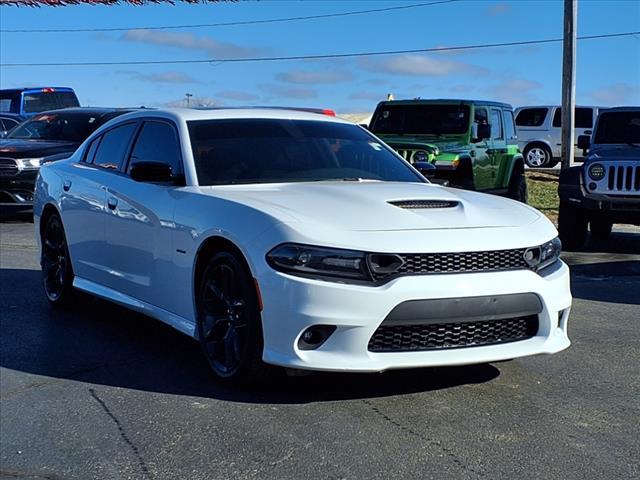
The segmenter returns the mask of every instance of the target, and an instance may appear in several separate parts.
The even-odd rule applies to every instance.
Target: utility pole
[[[575,94],[576,56],[577,12],[578,0],[564,0],[563,57],[562,86],[562,108],[561,121],[562,125],[561,134],[561,169],[565,169],[569,168],[574,157]]]
[[[187,93],[185,94],[186,98],[186,103],[187,109],[190,105],[190,98],[194,96],[190,93]]]

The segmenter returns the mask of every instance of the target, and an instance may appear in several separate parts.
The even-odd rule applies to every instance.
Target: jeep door
[[[574,142],[575,147],[574,155],[576,159],[582,159],[579,161],[584,161],[582,157],[582,150],[577,149],[577,138],[581,135],[592,135],[598,108],[592,107],[575,107],[575,124],[574,129],[575,133]],[[556,107],[554,115],[552,125],[554,128],[554,140],[556,140],[559,150],[561,145],[561,120],[562,116],[561,107]]]
[[[479,191],[490,189],[491,185],[490,160],[487,154],[490,139],[483,139],[478,142],[473,144],[473,148],[471,152],[473,164],[473,177],[475,189]],[[489,112],[487,108],[483,106],[481,107],[475,106],[474,111],[474,122],[479,125],[485,125],[489,123]]]
[[[507,151],[501,107],[491,107],[490,112],[491,136],[489,140],[489,146],[487,153],[489,160],[490,188],[499,188],[502,186],[498,175],[499,170]]]

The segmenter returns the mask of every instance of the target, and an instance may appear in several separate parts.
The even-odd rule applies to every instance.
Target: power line
[[[68,29],[16,29],[0,30],[0,33],[68,33],[91,32],[112,32],[138,30],[157,30],[178,29],[207,28],[275,23],[280,23],[294,21],[300,21],[368,14],[425,7],[435,5],[457,2],[461,0],[441,0],[430,2],[374,9],[334,13],[326,14],[269,19],[240,21],[206,24],[169,25],[165,26],[116,27],[112,28],[90,28]]]
[[[306,60],[316,60],[342,58],[379,56],[418,53],[426,53],[482,49],[502,47],[534,45],[563,42],[562,38],[548,39],[470,45],[446,47],[440,47],[389,51],[363,52],[336,54],[310,55],[267,57],[217,59],[169,60],[129,61],[97,62],[32,63],[0,63],[0,67],[40,67],[71,66],[105,66],[138,65],[181,64],[232,63],[264,62]],[[640,34],[640,31],[634,31],[576,37],[579,40],[588,40],[632,36]]]

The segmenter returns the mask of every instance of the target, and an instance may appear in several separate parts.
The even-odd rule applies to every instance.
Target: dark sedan
[[[34,185],[41,162],[47,156],[47,161],[56,160],[70,156],[87,137],[101,125],[120,115],[131,111],[131,109],[99,108],[71,108],[45,112],[38,114],[12,130],[6,137],[0,140],[0,213],[5,214],[30,210],[32,206]]]

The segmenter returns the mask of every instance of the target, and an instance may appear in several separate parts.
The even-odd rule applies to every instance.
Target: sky
[[[473,98],[504,101],[516,106],[561,103],[562,43],[472,50],[337,59],[231,63],[220,60],[235,58],[311,55],[417,49],[532,40],[563,37],[563,1],[497,1],[463,0],[442,4],[374,13],[311,20],[217,27],[151,30],[141,27],[229,22],[327,14],[425,3],[420,1],[272,1],[265,0],[231,3],[158,5],[70,6],[61,8],[0,6],[0,63],[168,60],[218,60],[201,64],[22,67],[1,67],[0,87],[47,86],[73,86],[83,106],[184,106],[187,92],[192,95],[191,103],[222,106],[253,105],[274,105],[331,108],[340,113],[369,113],[391,92],[395,98]],[[586,105],[640,105],[640,35],[577,42],[576,103]],[[577,36],[640,31],[640,0],[579,0]],[[35,29],[120,28],[136,28],[128,31],[52,33],[9,33],[6,29]]]

